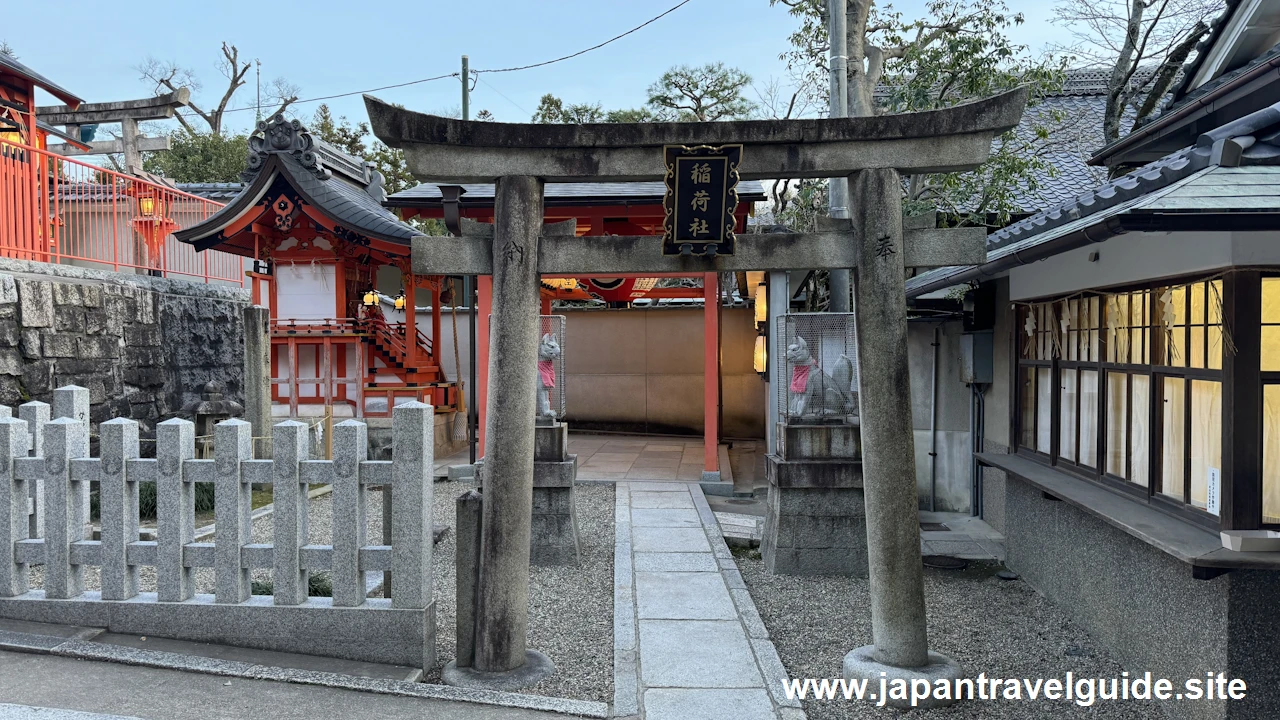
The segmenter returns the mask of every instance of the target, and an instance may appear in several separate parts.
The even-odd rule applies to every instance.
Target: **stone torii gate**
[[[903,229],[901,174],[968,171],[986,160],[993,138],[1018,124],[1029,94],[1023,88],[992,98],[937,111],[872,117],[699,123],[544,125],[464,121],[417,113],[365,96],[373,131],[384,143],[404,150],[412,173],[421,180],[445,184],[496,183],[496,221],[490,233],[414,239],[413,270],[420,274],[493,275],[492,327],[480,575],[477,596],[474,670],[504,684],[546,659],[526,648],[540,274],[737,272],[824,268],[852,268],[855,276],[861,423],[873,643],[846,656],[845,676],[876,679],[950,677],[960,673],[953,661],[928,651],[908,379],[905,268],[979,263],[984,255],[984,229]],[[661,237],[575,237],[573,228],[542,224],[544,182],[661,181],[665,174],[663,147],[742,144],[740,179],[848,177],[852,217],[807,234],[745,234],[737,236],[735,254],[710,257],[663,255]]]

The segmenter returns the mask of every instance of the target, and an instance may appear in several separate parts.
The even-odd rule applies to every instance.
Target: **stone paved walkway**
[[[703,440],[622,435],[593,435],[570,433],[569,451],[578,456],[578,478],[584,480],[662,480],[699,481],[703,470],[704,453]]]
[[[805,717],[798,704],[781,696],[781,681],[785,672],[698,484],[673,482],[618,482],[616,495],[615,602],[615,715],[657,720],[696,718],[704,720],[791,720]]]

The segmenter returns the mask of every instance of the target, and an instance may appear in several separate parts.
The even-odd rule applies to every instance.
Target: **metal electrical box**
[[[993,330],[962,333],[960,346],[961,350],[960,381],[967,384],[989,384],[993,382],[993,365],[994,359]]]

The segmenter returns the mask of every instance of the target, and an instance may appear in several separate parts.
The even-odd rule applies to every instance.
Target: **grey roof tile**
[[[73,105],[83,103],[83,99],[28,67],[9,54],[0,52],[0,68],[22,77],[54,95],[65,102]]]
[[[1161,117],[1178,111],[1182,108],[1195,102],[1226,84],[1264,64],[1268,63],[1280,55],[1280,42],[1269,50],[1246,64],[1230,72],[1225,73],[1185,94],[1166,104],[1161,112],[1150,117],[1145,124],[1156,121]]]
[[[277,117],[271,119],[264,136],[251,138],[251,149],[245,183],[206,183],[189,185],[180,189],[231,201],[202,223],[175,233],[180,241],[201,244],[214,237],[230,219],[247,210],[248,199],[262,193],[277,171],[310,203],[330,218],[357,234],[407,245],[421,232],[402,222],[370,194],[381,189],[363,161],[343,153],[335,147],[315,140],[303,126],[295,121],[285,121]],[[367,187],[356,183],[363,181],[375,181]]]

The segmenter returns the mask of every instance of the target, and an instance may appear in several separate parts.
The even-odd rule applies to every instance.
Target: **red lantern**
[[[162,198],[158,198],[144,189],[137,197],[138,215],[131,219],[130,224],[133,229],[143,240],[147,249],[147,267],[159,268],[162,262],[161,255],[166,238],[181,226],[166,216],[166,204]]]

